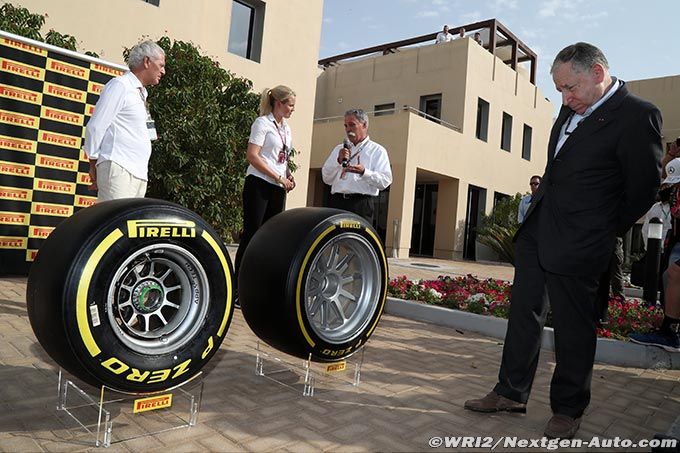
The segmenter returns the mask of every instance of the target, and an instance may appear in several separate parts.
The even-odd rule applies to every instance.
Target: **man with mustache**
[[[329,199],[328,207],[340,209],[355,213],[365,218],[370,224],[374,225],[374,201],[380,191],[385,189],[392,183],[392,173],[386,148],[371,140],[368,134],[368,116],[362,109],[351,109],[346,112],[344,118],[344,127],[348,139],[335,147],[324,164],[322,170],[323,182],[331,186],[331,195]]]

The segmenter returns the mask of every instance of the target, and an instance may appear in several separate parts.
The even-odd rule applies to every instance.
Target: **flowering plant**
[[[398,298],[423,302],[478,314],[494,316],[507,319],[509,314],[512,283],[501,280],[491,279],[481,280],[469,274],[465,276],[439,276],[436,280],[412,281],[405,276],[396,277],[389,282],[388,295]],[[659,325],[663,317],[661,308],[649,307],[639,299],[625,299],[613,297],[610,301],[608,311],[608,322],[597,329],[598,336],[624,340],[630,333],[651,331]],[[546,325],[551,326],[551,317],[549,313]]]

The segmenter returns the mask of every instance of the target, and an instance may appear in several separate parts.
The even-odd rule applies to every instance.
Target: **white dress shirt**
[[[91,117],[86,126],[84,149],[89,159],[96,159],[98,163],[110,160],[120,165],[136,177],[146,181],[148,177],[148,163],[151,153],[151,143],[146,123],[148,115],[145,104],[147,92],[137,77],[132,72],[128,72],[123,75],[110,80],[104,87]]]
[[[597,109],[601,105],[612,96],[618,89],[622,82],[614,78],[613,86],[596,102],[587,109],[582,115],[575,112],[570,113],[570,116],[561,129],[559,138],[556,146],[555,157],[571,133],[577,128],[580,123]]]
[[[287,123],[284,118],[279,128],[272,113],[259,117],[253,122],[249,139],[249,143],[257,145],[261,147],[260,156],[267,164],[271,169],[283,177],[287,177],[287,158],[292,146],[292,136],[291,131]],[[264,174],[251,165],[249,165],[246,175],[254,175],[265,180],[270,183],[278,185],[277,181],[269,176]],[[279,155],[285,144],[286,148],[286,158],[283,163],[279,163]]]
[[[343,167],[337,161],[339,151],[345,146],[342,144],[337,145],[330,154],[322,168],[322,177],[324,182],[331,186],[331,193],[358,194],[377,196],[380,190],[386,189],[392,182],[392,174],[386,148],[366,137],[363,141],[351,147],[350,155],[354,157],[350,160],[350,165],[361,163],[366,168],[363,175],[347,172],[342,176]]]
[[[445,33],[442,31],[437,34],[436,39],[436,43],[443,43],[451,41],[452,41],[456,38],[450,33]]]

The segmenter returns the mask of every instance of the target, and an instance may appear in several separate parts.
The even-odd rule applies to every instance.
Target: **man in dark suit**
[[[597,295],[600,278],[608,267],[617,236],[625,233],[651,206],[660,184],[661,134],[661,114],[655,106],[630,94],[623,82],[610,76],[606,58],[598,48],[586,43],[577,43],[562,50],[554,60],[551,71],[556,88],[562,95],[563,105],[551,133],[546,170],[540,187],[515,238],[515,274],[509,320],[498,381],[493,391],[484,398],[466,401],[464,408],[480,412],[525,412],[538,361],[542,331],[550,303],[554,328],[556,365],[551,384],[550,398],[553,415],[546,426],[545,435],[554,438],[572,438],[579,428],[581,416],[589,403],[592,371],[596,347]]]

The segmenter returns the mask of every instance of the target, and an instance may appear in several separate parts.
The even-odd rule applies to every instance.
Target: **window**
[[[389,115],[394,113],[395,105],[395,103],[388,103],[386,104],[375,105],[374,108],[374,115],[377,116]]]
[[[493,208],[495,209],[496,207],[500,202],[509,198],[511,198],[510,195],[499,192],[494,191],[494,199]]]
[[[160,0],[142,0],[145,2],[151,4],[155,6],[159,6]]]
[[[439,123],[438,119],[440,119],[441,117],[442,94],[433,94],[435,95],[421,96],[420,101],[420,111],[425,113],[427,115],[426,118],[432,121]]]
[[[488,132],[489,110],[489,103],[481,98],[478,98],[477,120],[476,129],[476,138],[477,138],[486,142],[488,139]]]
[[[530,161],[531,159],[531,152],[532,132],[532,128],[524,123],[523,132],[522,157],[524,159]]]
[[[254,61],[259,62],[261,53],[265,4],[258,0],[233,0],[228,47],[229,52]]]
[[[501,149],[505,150],[509,152],[511,151],[511,146],[512,124],[512,116],[504,112],[503,113],[502,127],[501,144]]]

